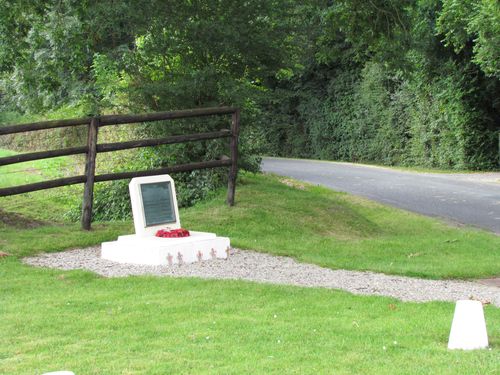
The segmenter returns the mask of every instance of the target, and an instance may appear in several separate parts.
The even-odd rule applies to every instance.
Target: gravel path
[[[233,249],[228,260],[218,259],[198,263],[169,266],[149,266],[122,264],[106,260],[100,258],[100,246],[83,249],[79,249],[56,253],[42,254],[36,257],[26,258],[22,261],[29,265],[67,270],[78,269],[86,269],[106,277],[122,277],[132,275],[149,275],[183,277],[196,277],[214,279],[237,279],[274,284],[282,284],[306,287],[319,287],[345,290],[355,294],[390,296],[405,301],[416,301],[421,302],[438,300],[443,301],[455,301],[461,299],[474,298],[500,307],[500,288],[462,281],[428,280],[398,276],[391,276],[378,273],[329,269],[310,264],[300,263],[291,258]]]

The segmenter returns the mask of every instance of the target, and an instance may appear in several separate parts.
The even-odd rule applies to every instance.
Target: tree
[[[443,7],[438,19],[437,30],[444,35],[444,40],[447,45],[453,46],[456,52],[459,53],[468,49],[472,48],[472,61],[479,65],[484,72],[488,75],[500,78],[500,3],[496,0],[443,0]]]

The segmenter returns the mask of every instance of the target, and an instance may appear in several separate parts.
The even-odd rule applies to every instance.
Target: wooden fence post
[[[235,109],[235,111],[232,115],[231,131],[232,135],[230,140],[231,166],[229,172],[228,184],[227,203],[230,206],[234,206],[235,196],[236,181],[238,169],[237,165],[238,159],[238,139],[239,133],[240,111],[239,109]]]
[[[100,121],[99,117],[93,117],[88,128],[88,138],[87,142],[88,150],[86,155],[85,174],[86,179],[84,189],[82,208],[82,214],[81,223],[82,229],[87,230],[91,229],[93,198],[93,194],[95,174],[97,147],[97,139],[98,129]]]

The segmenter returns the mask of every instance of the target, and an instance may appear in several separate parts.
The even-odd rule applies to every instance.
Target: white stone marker
[[[456,304],[455,310],[450,333],[448,345],[448,349],[461,349],[466,350],[483,349],[488,347],[488,340],[483,308],[481,301],[469,300],[458,300]]]
[[[174,238],[155,237],[156,232],[161,229],[173,230],[181,228],[174,181],[169,175],[134,178],[130,181],[129,188],[136,235],[120,236],[117,241],[102,243],[101,254],[102,258],[122,263],[153,265],[167,265],[189,263],[215,258],[227,258],[230,247],[229,237],[218,237],[213,233],[190,231],[190,237]]]

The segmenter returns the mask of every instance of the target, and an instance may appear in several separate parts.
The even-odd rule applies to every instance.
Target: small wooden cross
[[[198,262],[201,262],[203,259],[203,253],[200,251],[198,251],[197,256]]]
[[[178,251],[177,257],[179,265],[183,264],[183,255],[179,252]]]
[[[229,259],[230,251],[231,250],[229,246],[226,248],[227,259],[228,257]]]
[[[173,265],[173,257],[169,252],[167,258],[168,263],[170,266]]]
[[[216,250],[213,248],[212,248],[210,252],[210,254],[213,259],[216,258],[217,254]]]

